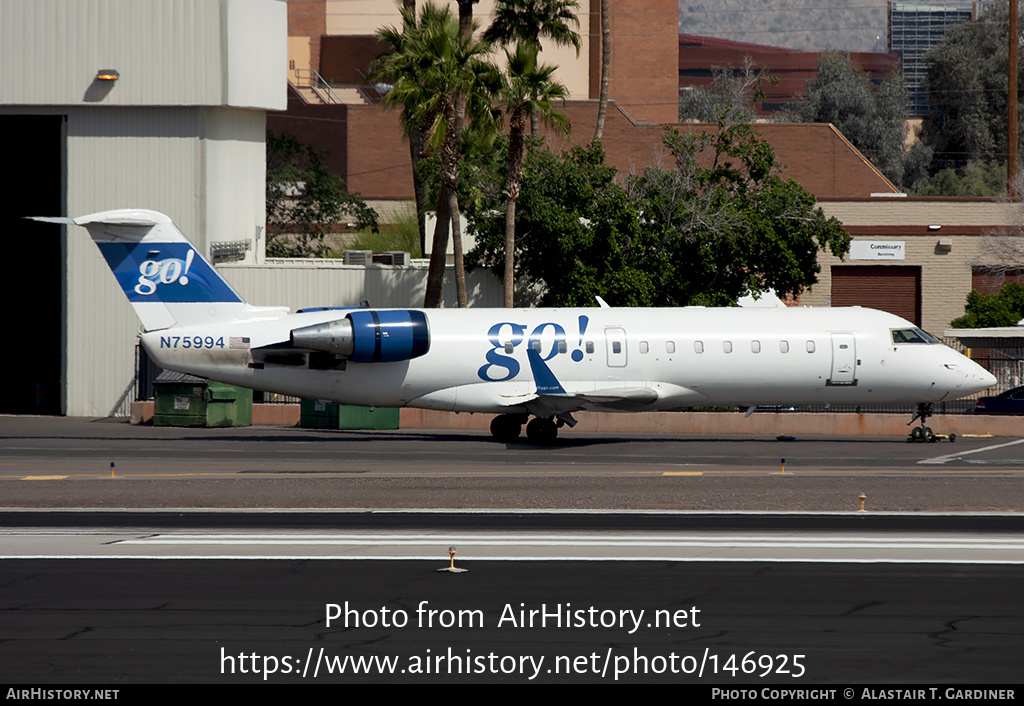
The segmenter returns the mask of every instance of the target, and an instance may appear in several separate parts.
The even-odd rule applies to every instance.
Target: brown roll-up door
[[[831,306],[835,307],[846,306],[861,306],[887,311],[908,320],[919,326],[921,322],[921,267],[915,266],[882,265],[878,266],[832,266]]]

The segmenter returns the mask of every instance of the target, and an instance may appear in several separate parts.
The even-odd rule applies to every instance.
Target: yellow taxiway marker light
[[[115,462],[111,461],[113,462],[110,462],[110,476],[111,478],[115,478]]]
[[[454,557],[457,552],[454,546],[449,546],[448,551],[450,558],[450,562],[449,566],[436,570],[439,572],[461,573],[469,571],[467,569],[454,567]]]
[[[860,507],[859,511],[864,513],[865,509],[865,504],[866,496],[863,492],[859,494]]]
[[[781,472],[784,473],[785,471],[785,458],[782,458],[780,462],[781,464]]]

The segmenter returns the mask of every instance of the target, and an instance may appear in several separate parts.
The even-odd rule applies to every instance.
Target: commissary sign
[[[851,260],[905,260],[905,241],[852,241],[850,247],[849,255]]]

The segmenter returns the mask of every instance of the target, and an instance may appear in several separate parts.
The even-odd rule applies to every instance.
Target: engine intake
[[[291,330],[290,342],[297,347],[329,352],[346,359],[361,363],[382,362],[393,362],[413,359],[423,355],[429,350],[429,335],[425,313],[413,310],[356,310],[341,319]]]

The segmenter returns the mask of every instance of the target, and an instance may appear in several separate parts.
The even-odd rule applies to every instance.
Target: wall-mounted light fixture
[[[97,72],[96,80],[103,81],[110,81],[112,82],[118,80],[119,76],[119,71],[112,69],[104,69]]]

